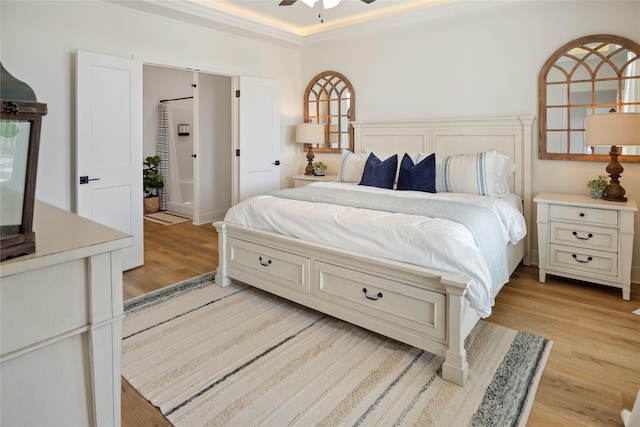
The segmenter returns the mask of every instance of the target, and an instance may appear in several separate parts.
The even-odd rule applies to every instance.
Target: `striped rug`
[[[166,225],[170,225],[187,221],[192,219],[188,217],[181,214],[167,211],[161,211],[156,213],[146,214],[143,219],[156,223]]]
[[[551,348],[551,341],[483,321],[476,326],[467,342],[469,379],[463,388],[443,380],[439,375],[442,358],[373,333],[242,284],[234,284],[224,289],[213,285],[210,274],[125,303],[126,316],[123,327],[123,376],[176,426],[224,425],[301,426],[391,425],[408,426],[494,426],[525,425],[540,377]]]

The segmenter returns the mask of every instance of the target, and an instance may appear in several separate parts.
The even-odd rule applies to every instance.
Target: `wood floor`
[[[640,317],[630,313],[640,307],[640,285],[632,285],[631,301],[622,301],[621,290],[551,277],[542,285],[537,280],[537,268],[520,266],[498,296],[490,321],[507,327],[532,333],[555,341],[537,393],[527,426],[623,426],[619,413],[624,408],[630,409],[640,388]],[[217,236],[212,225],[194,226],[188,222],[167,226],[145,222],[145,266],[124,273],[124,298],[127,299],[214,270],[217,265]],[[122,427],[170,425],[157,409],[147,402],[123,378],[122,395]]]

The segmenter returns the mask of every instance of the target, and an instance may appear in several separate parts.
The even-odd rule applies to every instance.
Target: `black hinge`
[[[239,157],[240,155],[240,149],[236,149],[235,154],[236,152],[236,157]]]
[[[236,97],[240,97],[240,90],[236,90],[235,95]]]

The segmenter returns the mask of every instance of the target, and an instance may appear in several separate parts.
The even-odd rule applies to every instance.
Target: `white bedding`
[[[464,275],[471,279],[465,296],[481,317],[489,317],[497,289],[492,289],[492,282],[488,268],[470,231],[459,223],[447,220],[328,204],[308,202],[261,195],[246,200],[232,207],[225,216],[225,221],[245,226],[273,232],[366,254]],[[476,204],[491,209],[499,219],[502,229],[505,248],[508,242],[515,244],[526,235],[525,220],[521,212],[521,199],[512,193],[502,198],[456,193],[427,193],[411,191],[396,191],[339,182],[310,184],[327,188],[388,194],[397,197],[414,197],[456,201]]]

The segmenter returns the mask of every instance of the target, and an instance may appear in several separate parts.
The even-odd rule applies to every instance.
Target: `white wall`
[[[0,5],[0,19],[1,61],[9,72],[32,87],[39,101],[47,104],[49,113],[43,120],[36,193],[36,198],[71,211],[75,208],[75,54],[78,49],[110,55],[139,59],[147,63],[196,68],[224,75],[244,75],[280,80],[282,117],[281,124],[282,145],[281,168],[282,185],[286,186],[289,181],[288,177],[298,172],[298,147],[292,142],[291,130],[300,119],[301,113],[300,48],[270,43],[260,39],[243,37],[162,17],[115,4],[96,0],[76,1],[27,1],[1,0]]]
[[[541,67],[552,53],[567,42],[586,35],[605,33],[619,35],[640,42],[640,1],[522,1],[502,4],[490,8],[392,30],[382,30],[355,37],[346,37],[340,42],[320,43],[303,47],[302,78],[303,85],[321,71],[334,70],[344,74],[355,88],[357,120],[444,118],[537,115],[537,79]],[[605,172],[606,163],[537,160],[537,130],[532,151],[533,194],[544,191],[567,193],[586,193],[586,181]],[[640,202],[640,163],[625,163],[621,182],[630,198]],[[640,284],[640,212],[635,219],[636,236],[634,244],[633,281]],[[328,164],[330,173],[337,173],[339,155],[318,153],[315,158]],[[537,236],[534,223],[532,242],[537,252]]]

